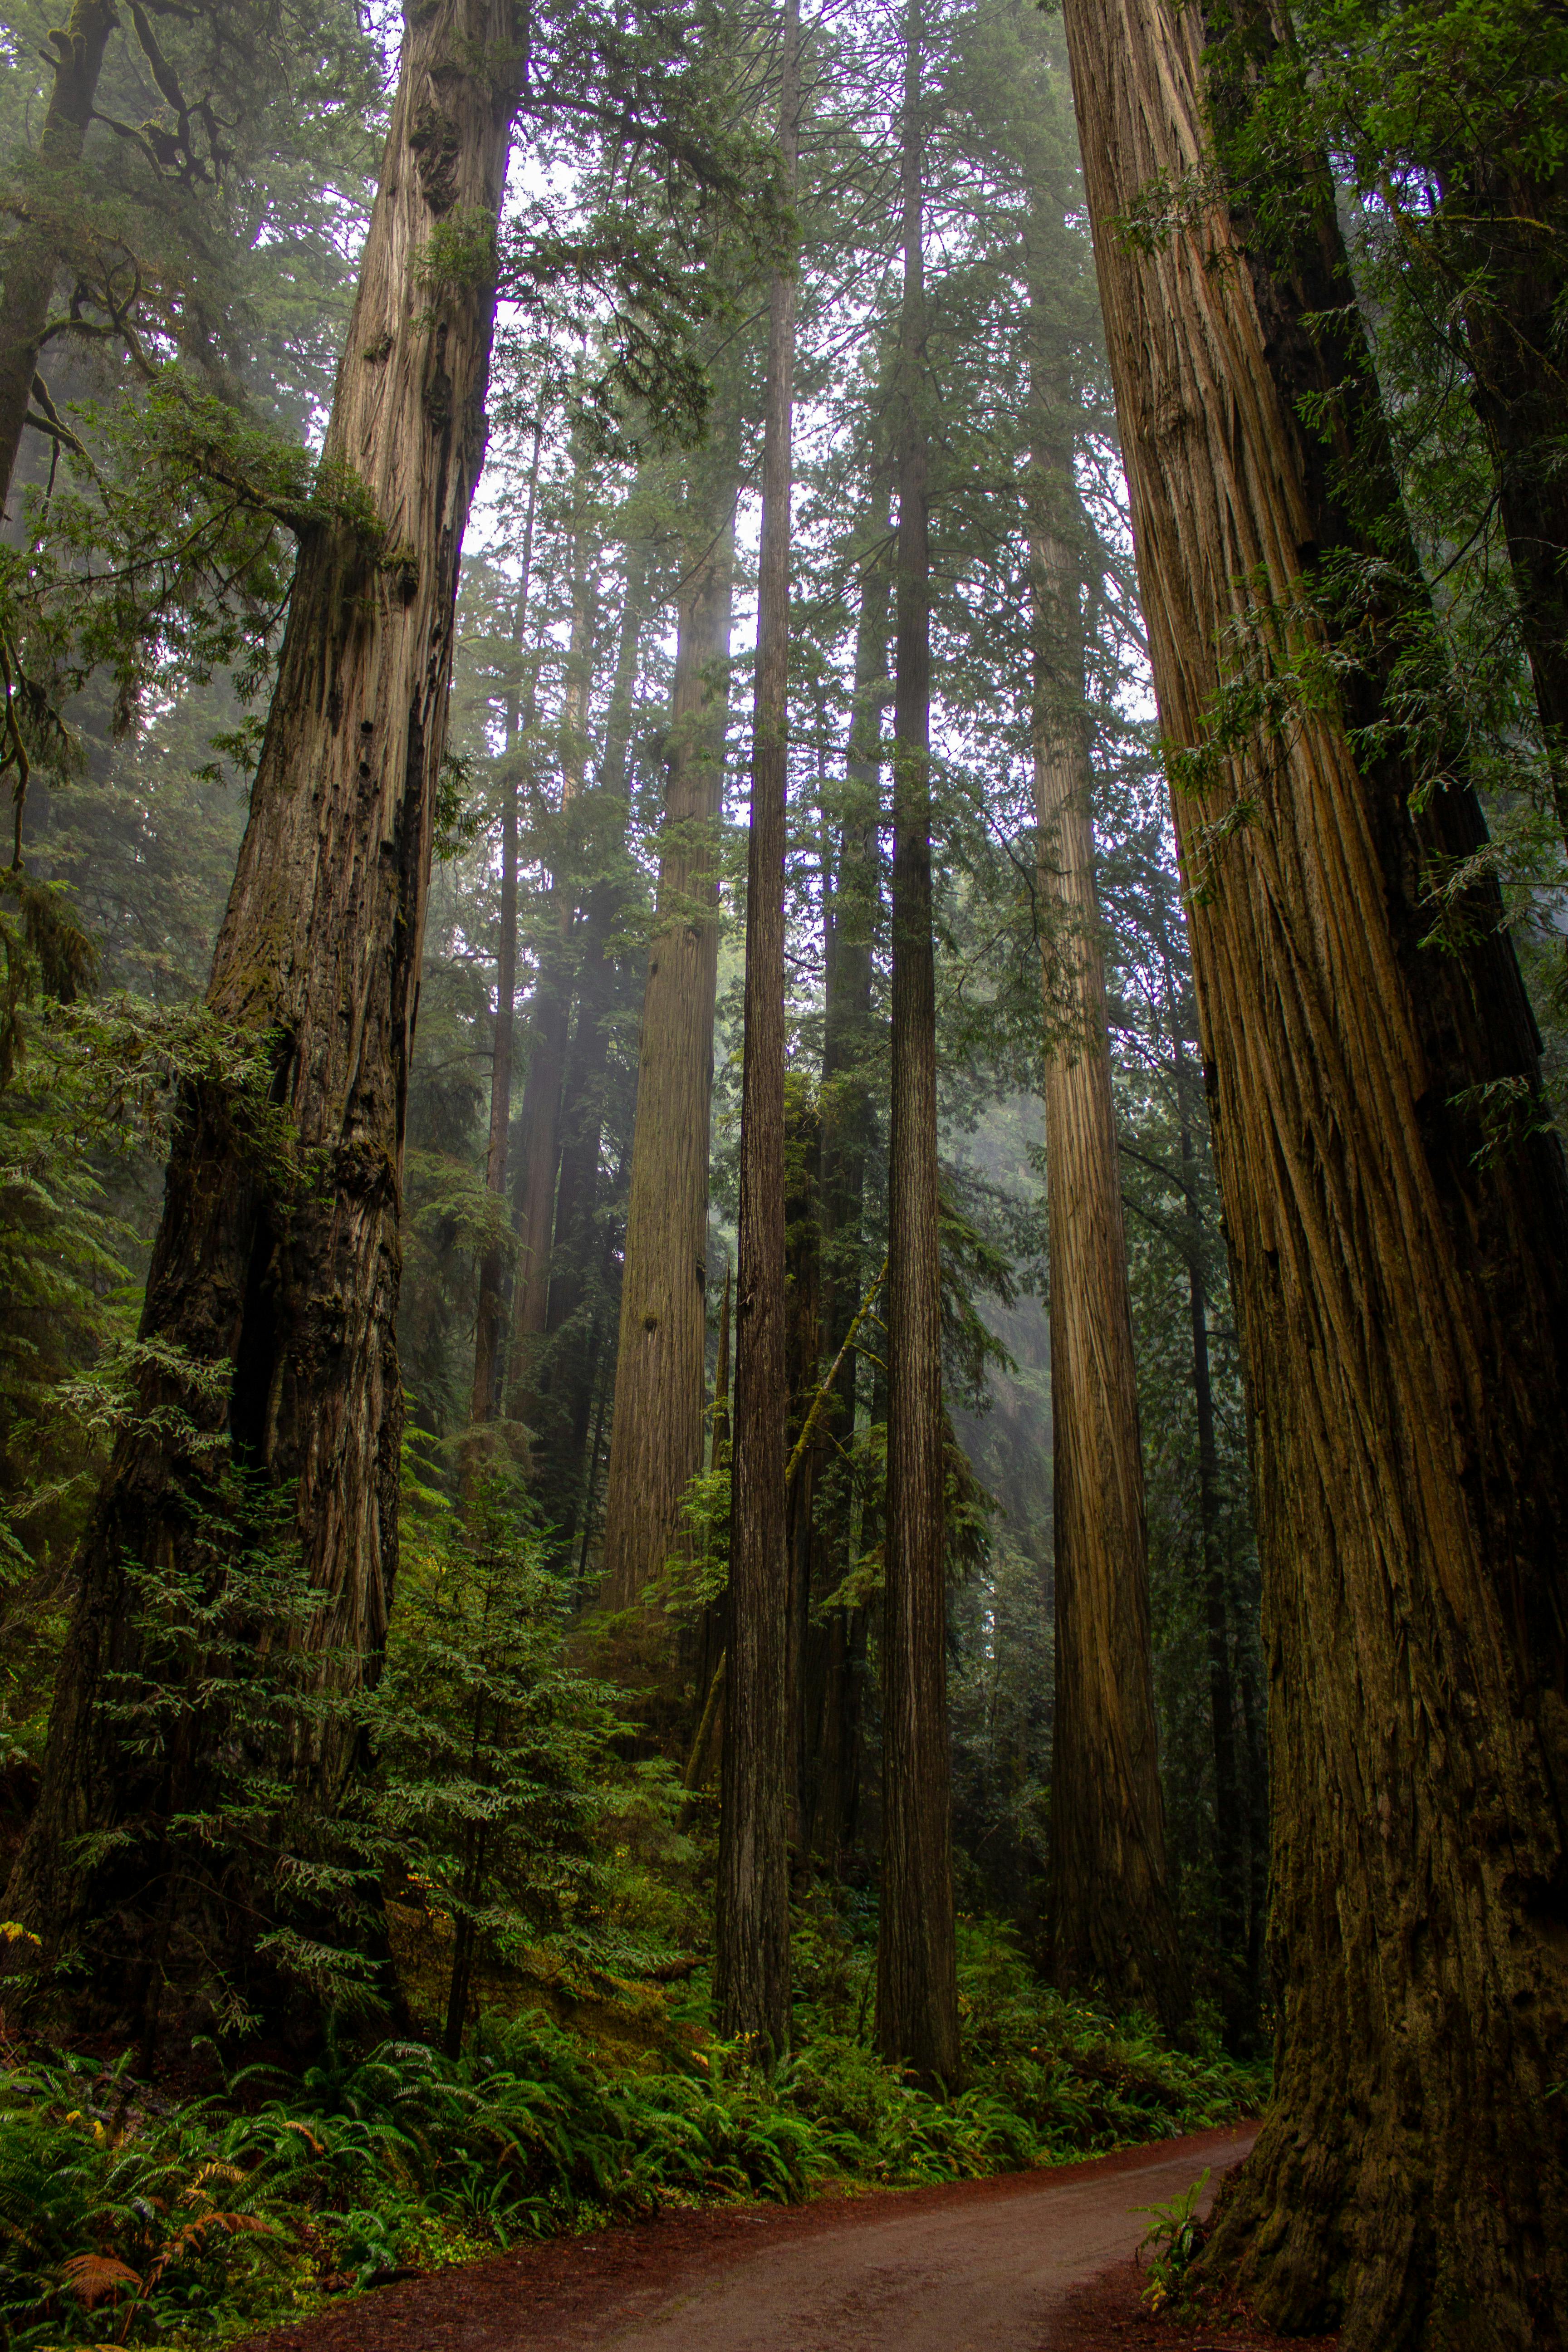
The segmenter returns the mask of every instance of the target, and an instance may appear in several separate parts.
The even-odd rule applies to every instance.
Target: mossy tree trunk
[[[321,521],[304,536],[247,830],[214,961],[208,1005],[263,1045],[292,1138],[287,1161],[260,1150],[223,1087],[196,1087],[183,1106],[147,1286],[137,1416],[118,1441],[78,1563],[78,1591],[58,1680],[40,1801],[7,1898],[55,1958],[83,1944],[91,1961],[69,1999],[82,2012],[156,2014],[162,1975],[207,1969],[216,1948],[244,1996],[274,2011],[281,1997],[258,1945],[271,1923],[267,1870],[205,1860],[198,1835],[171,1862],[167,1824],[205,1809],[230,1730],[222,1706],[192,1707],[150,1752],[128,1740],[110,1695],[133,1690],[142,1654],[131,1571],[140,1563],[205,1578],[213,1444],[223,1445],[285,1497],[320,1606],[295,1637],[344,1705],[322,1711],[279,1764],[295,1787],[330,1808],[351,1772],[359,1742],[352,1694],[377,1671],[395,1570],[402,1400],[395,1339],[404,1125],[463,530],[482,457],[494,292],[485,271],[443,263],[436,232],[455,223],[459,255],[498,219],[520,52],[508,0],[436,0],[409,19],[388,139],[324,450],[324,465],[359,478],[369,513]],[[89,1867],[77,1846],[86,1831],[124,1836]],[[180,1357],[218,1383],[187,1379]]]
[[[1541,1111],[1535,1037],[1495,890],[1477,884],[1458,938],[1434,942],[1426,877],[1485,839],[1475,799],[1458,783],[1422,796],[1385,701],[1391,628],[1366,633],[1334,692],[1289,690],[1284,672],[1302,661],[1321,682],[1330,628],[1297,600],[1301,575],[1321,558],[1402,553],[1397,498],[1324,174],[1313,233],[1279,257],[1215,188],[1209,169],[1203,17],[1159,0],[1067,0],[1067,30],[1160,717],[1179,764],[1173,803],[1189,893],[1202,1050],[1250,1391],[1270,1696],[1274,1963],[1281,2009],[1274,2101],[1257,2147],[1222,2210],[1209,2258],[1281,2329],[1343,2324],[1346,2352],[1561,2346],[1568,2336],[1568,2105],[1552,2093],[1568,2071],[1568,1649],[1561,1530],[1568,1520],[1568,1211],[1561,1151]],[[1164,234],[1140,246],[1119,230],[1142,190],[1159,181],[1193,192]],[[1250,678],[1211,735],[1212,701],[1227,664]]]

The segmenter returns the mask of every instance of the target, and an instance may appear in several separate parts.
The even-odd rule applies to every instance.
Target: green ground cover
[[[606,2032],[574,2029],[539,2010],[486,2012],[455,2061],[421,2041],[333,2045],[297,2074],[251,2066],[191,2096],[137,2081],[128,2059],[13,2050],[0,2079],[0,2317],[6,2352],[102,2344],[218,2345],[397,2273],[476,2258],[536,2236],[593,2228],[672,2206],[736,2199],[797,2200],[833,2186],[919,2184],[980,2177],[1219,2124],[1258,2105],[1267,2077],[1226,2057],[1214,2035],[1175,2051],[1141,2017],[1119,2020],[1040,1985],[1003,1926],[965,1922],[961,1959],[967,2074],[963,2089],[942,2100],[905,2083],[868,2048],[874,1954],[867,1927],[827,1912],[797,1924],[796,2050],[769,2078],[750,2072],[707,2035],[704,1977],[658,1995],[626,1988],[624,2039],[613,1988],[591,2010]]]

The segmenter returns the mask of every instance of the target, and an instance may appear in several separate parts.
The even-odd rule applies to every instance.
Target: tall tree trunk
[[[1050,1028],[1044,1078],[1050,1262],[1049,1300],[1055,1584],[1055,1706],[1050,1818],[1053,1968],[1065,1986],[1102,1984],[1114,2001],[1150,2004],[1169,2028],[1185,2006],[1175,1927],[1168,1893],[1154,1702],[1142,1457],[1091,819],[1079,592],[1081,523],[1069,457],[1038,423],[1043,404],[1037,390],[1036,477],[1029,529],[1037,662],[1033,746],[1040,900],[1047,919],[1045,974]]]
[[[739,455],[739,412],[728,394],[705,459],[689,489],[659,866],[658,908],[645,992],[602,1559],[602,1596],[611,1607],[627,1608],[663,1566],[680,1540],[681,1498],[703,1454],[706,1255],[710,1122],[717,964],[717,822],[721,803]]]
[[[942,1431],[934,973],[930,829],[930,576],[924,368],[922,0],[910,0],[906,17],[901,172],[904,271],[896,402],[900,506],[897,555],[892,918],[892,1070],[889,1181],[888,1418],[883,1671],[883,1853],[878,1966],[877,2043],[885,2059],[908,2064],[923,2082],[956,2085],[960,2058],[951,1853],[950,1764],[946,1706],[945,1510]]]
[[[595,1222],[605,1109],[605,1087],[616,972],[613,940],[625,913],[626,893],[613,863],[625,857],[629,809],[626,789],[637,657],[646,614],[647,551],[630,548],[616,659],[605,723],[605,753],[592,794],[595,860],[613,868],[591,885],[583,931],[576,1015],[565,1084],[555,1223],[557,1258],[552,1265],[546,1328],[553,1339],[579,1309],[595,1251]],[[574,1412],[574,1379],[564,1378],[552,1350],[549,1389],[558,1412]]]
[[[786,1441],[784,1712],[786,1822],[792,1868],[805,1875],[811,1853],[818,1776],[813,1727],[819,1721],[826,1644],[811,1620],[817,1486],[826,1421],[818,1399],[823,1330],[818,1180],[820,1134],[816,1104],[796,1095],[786,1109],[785,1282],[784,1388],[789,1408]]]
[[[521,1417],[532,1423],[536,1417],[535,1384],[541,1344],[546,1333],[566,1056],[574,973],[575,911],[571,896],[556,877],[552,884],[531,1026],[533,1042],[524,1095],[521,1178],[518,1197],[519,1262],[513,1322],[513,1377],[519,1385]],[[582,798],[586,772],[588,709],[596,622],[596,594],[588,566],[587,535],[581,524],[573,537],[572,618],[560,721],[561,814],[564,818]]]
[[[825,892],[823,1063],[819,1094],[823,1352],[831,1365],[840,1353],[866,1286],[862,1232],[866,1173],[873,1132],[869,1057],[874,1044],[872,1013],[875,941],[880,901],[879,805],[881,719],[886,697],[893,569],[876,543],[888,536],[891,481],[879,466],[868,522],[871,546],[863,565],[856,638],[854,694],[846,761],[846,793],[832,892]],[[833,1611],[824,1644],[815,1834],[828,1869],[837,1875],[846,1867],[853,1838],[864,1638],[863,1611]],[[832,1408],[837,1430],[854,1433],[858,1359],[850,1350],[839,1370]],[[851,1561],[852,1510],[844,1510],[826,1532],[827,1558],[840,1582]]]
[[[499,1204],[505,1197],[510,1119],[517,950],[519,693],[514,682],[507,690],[496,1009],[486,1165],[486,1191]],[[483,1252],[479,1265],[474,1375],[468,1416],[475,1424],[494,1420],[502,1411],[506,1359],[507,1258],[500,1240]],[[536,423],[521,568],[514,611],[513,641],[521,655],[525,634],[543,425],[542,414]]]
[[[1475,886],[1462,939],[1433,945],[1421,890],[1429,866],[1474,855],[1485,835],[1473,797],[1458,784],[1422,802],[1372,654],[1341,672],[1341,701],[1297,693],[1283,719],[1254,685],[1211,735],[1211,707],[1227,646],[1269,685],[1294,655],[1323,667],[1335,650],[1294,600],[1303,563],[1341,551],[1402,556],[1398,501],[1324,173],[1310,228],[1279,259],[1206,176],[1204,19],[1157,0],[1066,1],[1072,68],[1153,670],[1167,742],[1189,760],[1173,800],[1188,887],[1203,1055],[1250,1391],[1270,1703],[1274,1947],[1281,2013],[1274,2107],[1215,2232],[1211,2262],[1237,2277],[1268,2323],[1299,2332],[1343,2319],[1345,2352],[1563,2345],[1568,2335],[1568,2108],[1548,2093],[1564,2075],[1568,1981],[1568,1654],[1561,1531],[1568,1517],[1568,1205],[1560,1149],[1540,1111],[1536,1041],[1494,887]],[[1135,249],[1115,226],[1156,177],[1203,192],[1152,249]]]
[[[1215,1768],[1215,1836],[1221,1948],[1228,1961],[1240,1964],[1244,1976],[1240,2015],[1235,2000],[1227,1996],[1232,2040],[1239,2042],[1252,2038],[1259,1990],[1247,1958],[1245,1842],[1237,1742],[1235,1680],[1231,1662],[1230,1616],[1220,1530],[1220,1481],[1210,1355],[1205,1254],[1193,1111],[1194,1076],[1189,1061],[1183,1013],[1166,947],[1162,909],[1160,939],[1170,1030],[1186,1228],[1184,1246],[1188,1281],[1194,1397],[1198,1442],[1199,1544],[1209,1678],[1211,1731]]]
[[[0,332],[0,506],[7,501],[22,439],[33,402],[33,391],[60,260],[55,210],[72,202],[68,183],[82,152],[109,37],[118,23],[110,0],[74,0],[66,28],[50,32],[54,82],[34,163],[32,215],[16,235],[4,283],[4,326]]]
[[[323,457],[359,477],[388,537],[351,518],[317,524],[302,541],[273,701],[206,1001],[216,1015],[267,1041],[297,1181],[216,1083],[192,1088],[175,1138],[142,1319],[138,1418],[119,1439],[78,1564],[79,1592],[58,1675],[41,1800],[8,1898],[54,1957],[111,1915],[79,1981],[81,2004],[113,2015],[146,1990],[147,1926],[167,1890],[147,1870],[164,1825],[203,1811],[230,1732],[218,1705],[183,1714],[172,1748],[145,1748],[122,1736],[109,1696],[133,1688],[141,1653],[132,1565],[155,1561],[204,1585],[211,1577],[211,1441],[227,1438],[237,1459],[286,1496],[320,1608],[297,1637],[345,1700],[377,1670],[396,1560],[401,1391],[395,1336],[404,1122],[462,535],[482,452],[494,289],[479,274],[428,284],[420,265],[439,220],[497,220],[519,62],[512,13],[503,0],[438,0],[412,18]],[[258,2008],[281,1998],[256,1946],[275,1915],[276,1891],[260,1866],[232,1883],[192,1836],[177,1862],[180,1909],[207,1916],[171,1970],[204,1969],[214,1942]],[[330,1808],[351,1770],[359,1738],[352,1703],[301,1728],[287,1770]],[[89,1865],[76,1841],[119,1828],[126,1841]],[[223,1377],[213,1386],[184,1378],[175,1350]]]
[[[785,1762],[786,1430],[788,1405],[785,1319],[785,883],[793,393],[796,285],[793,268],[775,270],[772,286],[765,408],[752,799],[748,864],[731,1557],[715,1970],[721,2032],[768,2063],[788,2048],[790,1987]],[[784,193],[794,194],[800,44],[798,0],[784,0],[780,106]]]

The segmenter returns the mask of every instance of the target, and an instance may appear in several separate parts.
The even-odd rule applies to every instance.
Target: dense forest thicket
[[[1568,43],[1558,11],[1389,0],[1063,3],[426,0],[405,16],[320,0],[19,0],[0,87],[0,1825],[7,1857],[0,2058],[0,2324],[14,2345],[212,2341],[377,2277],[666,2201],[985,2172],[1269,2105],[1205,2261],[1282,2330],[1342,2326],[1347,2352],[1568,2343],[1568,1692],[1564,841],[1568,829]]]

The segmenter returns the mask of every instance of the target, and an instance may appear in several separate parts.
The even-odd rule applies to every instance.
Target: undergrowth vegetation
[[[991,1921],[965,1923],[962,1964],[968,2081],[945,2101],[907,2084],[868,2047],[868,1925],[832,1911],[800,1921],[795,2053],[767,2078],[745,2069],[705,2033],[706,1988],[700,1978],[663,2000],[661,2041],[630,2066],[542,2013],[484,2016],[456,2059],[420,2041],[329,2046],[313,2065],[287,2076],[251,2065],[205,2095],[177,2096],[137,2079],[130,2060],[13,2051],[0,2084],[0,2314],[7,2352],[73,2344],[216,2344],[309,2309],[321,2297],[489,2252],[526,2239],[717,2199],[794,2200],[829,2184],[924,2183],[976,2177],[1215,2124],[1254,2104],[1263,2084],[1209,2042],[1193,2052],[1173,2051],[1140,2018],[1120,2020],[1041,1987],[1006,1929]]]

